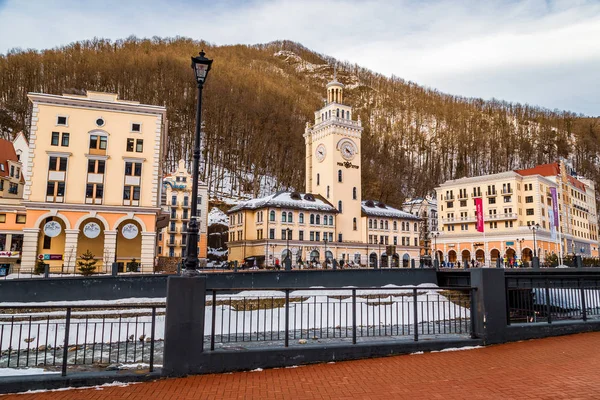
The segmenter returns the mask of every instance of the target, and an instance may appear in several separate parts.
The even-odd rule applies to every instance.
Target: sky
[[[253,1],[227,0],[210,2],[198,0],[0,0],[0,54],[14,48],[46,49],[94,37],[116,39],[134,35],[141,37],[160,36],[164,37],[183,36],[204,40],[217,45],[262,43],[284,39],[296,41],[314,51],[357,64],[388,76],[395,76],[447,93],[469,97],[493,98],[596,116],[600,116],[600,0],[398,0],[394,1],[374,0],[260,0]]]

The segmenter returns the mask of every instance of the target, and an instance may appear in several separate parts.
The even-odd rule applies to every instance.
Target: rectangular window
[[[89,145],[89,149],[97,149],[98,147],[98,136],[96,135],[90,135]]]
[[[534,209],[532,208],[528,208],[530,209],[526,209],[526,215],[534,215]]]
[[[141,124],[139,123],[132,123],[131,126],[131,131],[134,132],[141,132]]]
[[[16,223],[19,224],[25,224],[26,222],[26,215],[22,214],[18,214],[16,217]]]
[[[51,248],[51,239],[53,239],[49,236],[44,235],[43,242],[43,249],[45,249],[46,250]]]
[[[136,152],[143,152],[143,139],[137,139],[136,142]]]
[[[57,121],[56,125],[60,125],[65,126],[67,125],[67,117],[65,116],[57,116]]]
[[[134,146],[135,140],[133,138],[129,138],[127,139],[126,150],[128,152],[133,152],[134,150]]]
[[[59,144],[59,132],[52,132],[51,143],[52,146],[58,146]]]
[[[315,232],[315,241],[318,241],[316,242],[320,241],[320,232]],[[324,237],[325,239],[325,236]]]
[[[309,237],[310,237],[310,241],[314,241],[315,240],[315,236],[313,231],[311,231]]]
[[[533,203],[534,201],[533,196],[526,196],[525,199],[526,203]]]
[[[5,223],[6,221],[6,214],[0,214],[0,223]]]
[[[66,147],[70,146],[69,145],[70,135],[69,133],[62,133],[62,135],[61,146]]]
[[[496,204],[496,198],[494,197],[492,197],[488,199],[488,203],[491,204]]]
[[[275,229],[270,229],[269,236],[269,237],[271,240],[275,239]]]
[[[299,240],[302,241],[304,240],[304,231],[299,231]]]

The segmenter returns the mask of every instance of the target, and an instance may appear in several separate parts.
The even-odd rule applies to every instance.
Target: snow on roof
[[[370,200],[366,200],[361,202],[362,211],[365,215],[372,216],[386,217],[406,219],[419,220],[421,219],[407,212],[396,209],[383,203]]]
[[[228,212],[230,213],[244,209],[256,209],[268,207],[285,208],[293,208],[307,210],[337,212],[335,207],[321,196],[316,194],[293,192],[279,192],[272,195],[267,196],[242,202],[232,208]]]
[[[229,225],[229,219],[225,213],[216,207],[213,207],[210,211],[208,215],[208,225],[210,226],[214,225],[219,224],[227,226]]]

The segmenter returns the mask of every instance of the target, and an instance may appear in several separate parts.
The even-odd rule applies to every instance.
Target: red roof
[[[4,165],[3,171],[0,167],[0,175],[5,177],[9,175],[9,168],[8,161],[19,162],[12,142],[4,139],[0,139],[0,164]]]
[[[547,164],[539,165],[535,167],[528,169],[520,170],[516,170],[517,173],[523,176],[537,175],[546,176],[558,176],[560,173],[560,165],[557,163]]]
[[[552,163],[548,164],[539,165],[535,167],[528,169],[520,170],[516,170],[517,173],[523,176],[537,175],[546,176],[556,176],[560,175],[560,163]],[[574,177],[568,174],[568,179],[570,184],[575,187],[585,192],[586,188],[585,184],[578,180]]]

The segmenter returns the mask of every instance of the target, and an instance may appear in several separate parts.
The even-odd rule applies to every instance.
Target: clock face
[[[340,151],[343,158],[348,161],[353,159],[356,153],[355,148],[352,143],[348,141],[343,143],[340,148]]]
[[[326,149],[324,145],[322,144],[321,144],[317,147],[316,152],[316,157],[319,162],[321,162],[325,159],[326,155]]]

